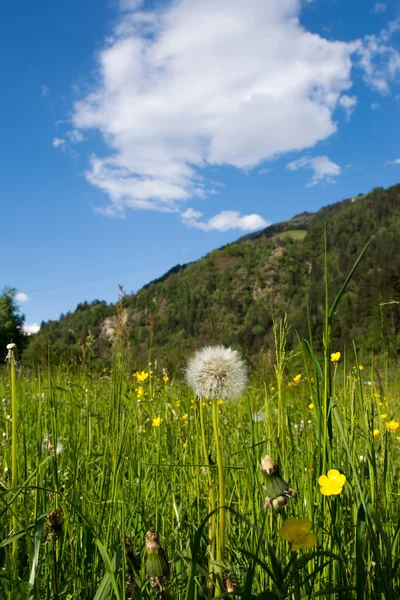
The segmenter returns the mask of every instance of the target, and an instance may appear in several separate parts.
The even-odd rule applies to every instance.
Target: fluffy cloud
[[[287,164],[286,168],[293,171],[304,168],[313,170],[313,175],[311,180],[306,187],[310,187],[322,181],[329,183],[334,183],[334,177],[340,175],[341,171],[340,166],[333,162],[326,156],[321,156],[313,157],[305,156]]]
[[[381,94],[388,94],[390,90],[390,84],[397,79],[400,73],[400,52],[389,43],[393,35],[397,33],[400,29],[400,17],[389,22],[387,27],[381,31],[379,35],[370,35],[356,42],[359,59],[359,65],[363,69],[365,82]]]
[[[15,298],[17,302],[22,303],[28,302],[30,299],[26,293],[20,292],[16,294]]]
[[[372,10],[373,14],[377,14],[385,12],[387,9],[387,5],[383,3],[379,2],[376,2],[373,6]]]
[[[53,147],[57,148],[61,146],[61,148],[64,144],[65,146],[66,140],[61,138],[55,137],[52,143]]]
[[[26,335],[30,335],[35,334],[40,330],[40,325],[37,323],[34,323],[30,324],[25,324],[23,327],[23,331]]]
[[[73,123],[76,130],[94,129],[100,132],[111,150],[106,156],[92,156],[86,179],[107,194],[111,202],[102,212],[122,216],[126,208],[181,211],[181,203],[197,196],[205,197],[213,192],[214,185],[205,178],[205,167],[226,164],[247,170],[282,153],[310,148],[335,133],[337,127],[333,114],[345,92],[350,88],[351,54],[357,49],[354,44],[330,41],[304,29],[299,22],[301,0],[201,0],[178,0],[152,11],[132,10],[139,4],[134,0],[121,0],[124,11],[106,46],[99,54],[97,83],[92,92],[74,105]]]
[[[211,218],[206,222],[198,220],[204,215],[199,211],[189,208],[181,214],[182,222],[189,227],[195,227],[204,231],[216,231],[225,232],[232,229],[239,229],[246,232],[253,231],[267,227],[270,223],[266,221],[260,216],[256,214],[241,216],[238,211],[223,211]]]
[[[354,111],[356,105],[357,105],[358,101],[357,96],[352,96],[344,95],[340,97],[339,103],[340,105],[344,110],[346,114],[346,120],[349,121],[351,116]]]
[[[387,166],[400,165],[400,158],[397,159],[386,161],[385,166]]]

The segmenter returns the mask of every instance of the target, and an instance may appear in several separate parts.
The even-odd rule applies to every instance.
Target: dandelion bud
[[[267,493],[264,507],[278,512],[282,510],[286,505],[289,499],[293,498],[297,495],[296,491],[289,487],[289,483],[283,480],[284,479],[280,476],[278,464],[269,456],[265,456],[262,460],[261,465],[263,474],[266,478],[266,482],[263,486]]]
[[[59,538],[62,534],[63,530],[63,513],[62,509],[55,509],[50,512],[48,517],[46,521],[46,532],[47,530],[46,540],[55,543]]]
[[[274,473],[278,472],[278,465],[271,456],[267,455],[262,459],[261,463],[262,469],[262,473],[267,476],[271,476]]]
[[[146,532],[146,550],[147,554],[146,571],[146,576],[150,581],[152,587],[158,587],[160,593],[163,593],[166,581],[169,576],[169,567],[165,553],[159,541],[158,533],[153,529]]]
[[[234,577],[231,573],[226,573],[225,578],[224,577],[226,590],[229,593],[234,593],[238,586]]]

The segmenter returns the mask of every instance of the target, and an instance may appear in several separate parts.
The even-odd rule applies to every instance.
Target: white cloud
[[[371,103],[371,109],[375,111],[376,110],[380,107],[380,104],[378,103]]]
[[[400,158],[392,160],[390,160],[385,162],[385,166],[387,166],[400,165]]]
[[[211,218],[206,222],[198,220],[204,215],[201,212],[189,207],[185,212],[181,213],[181,217],[184,224],[190,227],[195,227],[205,231],[216,231],[225,232],[232,229],[239,229],[243,231],[253,231],[267,227],[270,223],[266,221],[259,215],[253,214],[241,216],[238,211],[223,211]]]
[[[40,325],[37,323],[33,323],[31,324],[27,324],[23,325],[23,331],[26,335],[30,335],[35,334],[40,330]]]
[[[321,156],[313,157],[305,156],[287,164],[286,168],[293,171],[304,168],[313,170],[312,180],[306,186],[310,187],[322,181],[329,183],[335,183],[334,177],[340,175],[341,171],[340,166],[333,162],[326,156]]]
[[[372,12],[374,14],[384,13],[387,9],[387,5],[386,4],[379,2],[377,2],[373,5]]]
[[[387,28],[382,30],[379,35],[368,35],[362,40],[356,42],[359,59],[359,65],[364,71],[364,81],[370,86],[383,95],[390,93],[390,84],[397,79],[400,72],[400,52],[388,43],[393,35],[400,30],[400,17],[389,22]]]
[[[15,297],[16,301],[20,303],[24,303],[29,301],[30,299],[27,294],[22,292],[18,292]]]
[[[359,46],[342,42],[332,42],[306,30],[299,22],[300,0],[201,0],[177,0],[151,12],[128,10],[133,4],[125,0],[120,21],[99,55],[97,83],[91,93],[75,104],[73,116],[74,129],[95,129],[101,133],[111,151],[104,156],[92,156],[86,178],[107,194],[111,203],[102,212],[123,215],[126,208],[180,211],[182,203],[197,195],[205,197],[213,192],[213,185],[205,179],[204,170],[208,166],[230,165],[243,169],[250,169],[283,153],[310,148],[335,133],[337,128],[333,114],[343,93],[350,89],[351,55]]]
[[[344,95],[340,97],[339,103],[340,105],[344,110],[346,114],[346,120],[349,121],[351,116],[354,111],[356,105],[357,105],[358,101],[357,96],[352,96]]]
[[[66,134],[69,139],[71,143],[78,143],[83,141],[84,139],[83,133],[75,129],[74,130],[68,131]]]
[[[57,148],[61,146],[65,145],[66,141],[66,140],[61,138],[55,137],[52,143],[53,147]]]
[[[273,169],[271,168],[263,168],[258,171],[258,175],[261,175],[266,174],[273,171]]]
[[[47,96],[47,95],[49,91],[49,90],[48,86],[44,85],[42,85],[41,88],[41,93],[43,97]]]

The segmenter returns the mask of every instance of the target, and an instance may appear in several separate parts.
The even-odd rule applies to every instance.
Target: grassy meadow
[[[116,345],[113,365],[98,372],[89,357],[78,370],[67,365],[52,369],[29,369],[14,359],[13,348],[0,375],[1,421],[0,528],[0,598],[8,599],[118,600],[160,598],[187,600],[218,597],[275,600],[317,598],[351,599],[400,598],[399,514],[400,410],[398,365],[384,356],[358,359],[356,347],[345,350],[330,346],[330,332],[340,295],[326,313],[323,356],[315,356],[312,340],[301,340],[293,352],[286,351],[287,319],[275,322],[275,347],[250,374],[247,388],[238,400],[198,397],[185,381],[183,371],[167,372],[155,357],[133,368],[126,356],[123,335]],[[153,545],[145,544],[154,528]]]

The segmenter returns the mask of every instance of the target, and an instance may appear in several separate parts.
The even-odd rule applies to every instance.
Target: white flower
[[[12,349],[16,348],[16,344],[14,343],[9,343],[8,345],[7,343],[6,349],[9,350],[14,350]]]
[[[194,390],[197,396],[204,398],[208,397],[212,399],[234,399],[239,397],[243,394],[247,381],[247,372],[245,364],[243,360],[237,351],[223,346],[214,346],[212,347],[206,347],[196,352],[193,358],[189,360],[186,371],[186,381]]]

